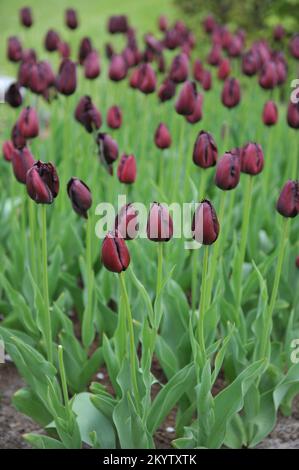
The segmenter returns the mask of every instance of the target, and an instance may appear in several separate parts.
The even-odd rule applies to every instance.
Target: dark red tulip
[[[241,171],[248,174],[252,175],[256,175],[260,173],[263,169],[264,165],[264,157],[262,149],[260,144],[250,142],[242,148],[241,155]]]
[[[22,57],[22,62],[36,62],[37,56],[36,52],[34,49],[30,48],[23,50]]]
[[[175,104],[175,108],[177,113],[181,115],[190,115],[194,112],[195,108],[196,96],[196,87],[195,82],[187,81],[182,85],[182,86],[177,100]]]
[[[299,129],[299,103],[293,103],[290,101],[288,106],[287,115],[287,120],[288,124],[291,128],[298,129]]]
[[[52,52],[58,50],[58,47],[60,42],[60,38],[58,33],[54,30],[50,29],[46,34],[44,42],[45,48],[47,51]]]
[[[279,24],[277,25],[276,25],[273,31],[273,37],[275,41],[281,41],[285,35],[285,31],[283,26]]]
[[[208,63],[213,66],[218,66],[220,63],[222,59],[221,52],[221,47],[217,45],[213,45],[213,46],[208,55],[207,60]]]
[[[242,58],[242,70],[244,74],[248,76],[252,76],[256,74],[258,70],[259,66],[259,62],[258,58],[257,53],[251,50],[250,50],[244,54]]]
[[[216,186],[223,190],[232,190],[238,185],[240,178],[241,164],[239,156],[233,153],[227,152],[220,158],[217,164],[215,180]]]
[[[264,124],[268,126],[271,126],[277,123],[278,117],[278,110],[276,105],[274,101],[268,100],[265,104],[263,110],[263,116],[262,114]]]
[[[95,51],[93,51],[89,53],[84,62],[84,68],[85,78],[89,79],[93,79],[97,78],[100,74],[100,61],[98,53]]]
[[[39,133],[39,126],[38,117],[35,109],[29,106],[28,106],[22,110],[19,117],[18,122],[19,128],[22,135],[27,139],[31,139],[36,137]]]
[[[118,158],[118,146],[116,141],[112,139],[112,137],[105,133],[99,133],[97,137],[97,142],[99,151],[99,155],[101,162],[109,166],[110,165]]]
[[[35,162],[35,160],[28,147],[24,147],[21,149],[14,148],[12,155],[12,163],[14,174],[17,180],[18,181],[23,184],[26,184],[26,177],[28,170],[32,167]]]
[[[212,15],[208,15],[208,16],[204,18],[203,23],[204,29],[206,33],[211,34],[214,30],[216,26],[216,22],[213,16]]]
[[[52,163],[45,163],[38,161],[27,171],[26,183],[28,195],[37,203],[44,204],[51,204],[58,194],[59,190],[59,179],[55,168]]]
[[[276,66],[277,81],[277,85],[281,85],[286,82],[287,76],[287,64],[280,60],[275,62]]]
[[[190,115],[185,116],[187,121],[192,124],[194,124],[198,122],[202,119],[202,111],[203,99],[203,95],[200,93],[198,93],[196,97],[195,103],[195,107],[193,113]]]
[[[4,141],[2,145],[2,150],[3,156],[6,161],[11,161],[12,159],[12,155],[15,147],[14,146],[11,140],[6,140],[8,141]]]
[[[267,89],[273,89],[277,84],[277,75],[276,66],[274,62],[268,62],[263,66],[259,79],[259,83],[262,88]]]
[[[64,59],[60,66],[58,75],[56,79],[56,87],[59,93],[66,95],[70,95],[74,93],[76,89],[77,84],[76,71],[76,64],[69,59]]]
[[[134,52],[131,48],[127,47],[123,50],[122,55],[126,63],[127,67],[128,68],[133,67],[135,64],[135,56]]]
[[[75,110],[74,116],[76,120],[84,126],[86,130],[90,133],[94,130],[100,128],[102,123],[102,118],[100,113],[97,109],[92,102],[91,98],[88,96],[83,96],[80,100]]]
[[[21,87],[29,87],[29,83],[31,75],[31,70],[33,66],[35,63],[35,61],[29,61],[22,61],[19,68],[18,73],[18,82]]]
[[[171,145],[171,136],[169,130],[165,124],[164,123],[160,123],[156,130],[154,138],[155,143],[158,148],[163,149],[169,148]]]
[[[65,23],[68,28],[72,30],[76,29],[78,27],[78,23],[77,12],[72,8],[70,8],[66,10],[65,15]]]
[[[241,54],[243,46],[243,42],[240,36],[233,36],[227,48],[228,55],[231,57],[239,57]]]
[[[20,21],[22,25],[28,28],[31,27],[33,22],[32,17],[32,13],[30,8],[28,7],[23,7],[20,11]]]
[[[107,112],[107,125],[112,129],[118,129],[121,127],[122,123],[122,114],[121,109],[117,106],[113,106],[109,108]]]
[[[109,70],[109,78],[113,81],[120,81],[126,77],[127,73],[127,65],[122,55],[120,55],[114,54],[112,58],[110,63]]]
[[[299,269],[299,256],[297,256],[295,262],[296,267]]]
[[[11,133],[11,139],[15,148],[20,149],[21,149],[26,146],[26,140],[22,133],[21,133],[18,122],[13,126]]]
[[[20,91],[20,87],[18,83],[12,83],[5,92],[4,98],[6,103],[15,108],[19,107],[22,103],[22,96]]]
[[[119,237],[117,232],[109,232],[103,241],[102,248],[101,256],[102,262],[106,269],[112,272],[119,273],[126,270],[130,263],[130,256],[125,242],[123,238]]]
[[[70,57],[71,53],[71,49],[69,44],[68,43],[64,41],[60,41],[58,45],[58,50],[60,54],[61,57],[65,59]]]
[[[51,66],[49,62],[45,61],[41,61],[32,65],[28,71],[28,82],[27,86],[29,86],[30,90],[34,93],[43,95],[49,86],[54,86],[55,82],[55,76]],[[27,71],[25,71],[23,77],[26,82],[27,76]]]
[[[117,15],[109,17],[108,28],[109,33],[113,34],[118,33],[124,33],[128,32],[129,26],[127,17],[124,15],[115,16]]]
[[[159,54],[162,52],[163,46],[161,42],[151,34],[146,34],[144,38],[144,40],[149,51],[153,52],[155,54]]]
[[[134,156],[135,155],[128,155],[124,154],[122,156],[118,166],[117,173],[118,178],[121,183],[130,184],[134,183],[136,179],[137,169],[136,164],[136,160]]]
[[[137,86],[140,91],[145,94],[149,94],[154,92],[156,87],[156,76],[154,71],[152,67],[149,63],[144,63],[146,64],[142,64],[139,68],[138,77],[138,82]]]
[[[137,89],[138,85],[139,75],[139,69],[137,68],[132,71],[129,81],[130,87],[134,89]]]
[[[158,96],[160,101],[163,102],[169,100],[175,95],[176,87],[175,83],[171,80],[167,78],[162,82],[158,91]]]
[[[220,228],[216,212],[212,204],[209,200],[203,200],[199,205],[196,210],[193,217],[192,225],[193,237],[198,243],[202,243],[204,245],[211,245],[217,240],[219,233]]]
[[[240,87],[239,81],[237,79],[233,78],[227,78],[225,81],[221,96],[223,105],[229,108],[235,107],[239,104],[241,96]]]
[[[165,32],[168,28],[168,21],[166,16],[162,15],[159,18],[158,22],[158,26],[160,31]]]
[[[181,54],[176,56],[175,56],[172,62],[169,74],[169,78],[174,82],[177,83],[181,83],[187,80],[189,71],[189,61],[186,55],[185,54]]]
[[[83,37],[80,43],[78,56],[79,62],[81,65],[85,62],[84,61],[88,55],[93,50],[92,45],[91,39],[88,37]]]
[[[156,242],[168,242],[173,236],[173,222],[171,217],[166,207],[158,202],[154,202],[151,206],[148,217],[147,222],[147,236],[149,240]]]
[[[115,222],[115,230],[117,230],[118,235],[126,240],[130,240],[135,239],[138,234],[139,227],[138,220],[138,212],[132,203],[129,203],[123,206],[116,217]]]
[[[167,31],[166,32],[164,40],[164,44],[167,49],[172,50],[176,48],[180,45],[180,37],[179,33],[175,30],[173,29],[171,29]]]
[[[8,38],[7,55],[8,60],[12,61],[13,62],[18,62],[22,60],[22,46],[20,40],[15,36]]]
[[[223,59],[220,63],[219,67],[218,68],[218,78],[221,80],[225,80],[229,75],[231,70],[230,66],[230,62],[229,59]]]
[[[90,208],[92,204],[92,197],[91,192],[88,186],[81,180],[72,176],[67,185],[67,192],[72,204],[74,211],[82,217],[86,219],[89,217],[87,212]]]
[[[209,91],[211,89],[212,85],[212,76],[210,71],[208,70],[204,70],[202,74],[201,80],[201,84],[203,88],[205,91]]]
[[[299,181],[288,180],[284,186],[281,192],[276,206],[277,210],[282,216],[286,217],[293,218],[298,215],[299,211]]]
[[[299,59],[299,32],[292,37],[290,41],[289,48],[290,52],[295,59]]]
[[[204,72],[204,68],[202,62],[198,59],[197,58],[194,62],[193,67],[193,74],[194,80],[201,82],[203,73]]]
[[[215,142],[211,134],[204,131],[200,131],[197,137],[194,145],[193,154],[193,162],[198,166],[202,168],[208,168],[216,165],[218,153],[217,147]]]

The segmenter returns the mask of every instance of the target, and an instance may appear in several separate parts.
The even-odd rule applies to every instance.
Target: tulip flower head
[[[109,68],[109,78],[113,81],[120,81],[122,80],[126,77],[127,73],[127,65],[125,60],[122,55],[118,55],[116,54],[112,56]]]
[[[252,175],[256,175],[260,173],[263,169],[264,165],[264,157],[262,149],[260,144],[250,142],[242,148],[241,155],[241,171],[248,174]]]
[[[33,22],[31,9],[28,7],[24,7],[20,10],[19,15],[20,13],[20,22],[24,27],[29,28],[31,27]]]
[[[44,42],[45,49],[50,52],[53,52],[57,50],[60,42],[60,37],[58,33],[55,30],[51,29],[46,33],[46,34]]]
[[[100,61],[98,53],[95,51],[91,51],[87,56],[85,60],[84,61],[84,68],[85,78],[89,79],[93,79],[97,78],[100,74],[101,69],[100,68]]]
[[[26,146],[26,139],[20,130],[19,124],[18,122],[12,127],[11,138],[12,142],[15,148],[20,149],[21,149]]]
[[[204,131],[200,131],[197,137],[194,145],[193,154],[193,160],[194,164],[202,168],[208,168],[216,165],[218,153],[217,147],[213,137],[210,133]]]
[[[162,83],[158,91],[158,96],[160,101],[163,102],[170,100],[175,94],[176,88],[176,86],[174,82],[168,78],[166,78]]]
[[[210,201],[205,199],[200,203],[195,212],[193,217],[192,226],[193,238],[199,243],[206,245],[211,245],[217,240],[219,233],[220,228],[218,220],[215,209]]]
[[[228,152],[220,158],[217,164],[215,180],[216,186],[223,190],[231,190],[235,188],[238,184],[240,179],[241,165],[240,157],[238,155]]]
[[[60,66],[58,75],[56,79],[56,87],[59,92],[60,93],[68,96],[74,93],[76,89],[77,84],[76,69],[76,64],[69,59],[64,59]]]
[[[18,182],[23,183],[21,184],[26,184],[26,178],[28,170],[35,164],[35,160],[29,149],[26,146],[20,149],[14,148],[12,155],[12,163],[14,174]]]
[[[202,119],[202,112],[203,98],[203,94],[199,93],[198,93],[195,100],[195,105],[193,113],[189,115],[185,116],[186,120],[191,124],[194,124],[198,122]]]
[[[299,129],[299,103],[293,103],[290,101],[288,106],[287,115],[287,120],[288,124],[291,128],[298,129]]]
[[[113,106],[109,108],[107,112],[107,125],[112,129],[118,129],[121,127],[122,123],[122,114],[121,109],[117,106]]]
[[[154,92],[156,88],[156,76],[154,71],[152,67],[149,63],[144,63],[146,64],[143,64],[139,67],[138,76],[137,88],[143,93],[145,94],[149,94]]]
[[[78,22],[77,13],[74,9],[70,8],[66,10],[65,15],[65,23],[68,28],[72,30],[76,29],[78,26]]]
[[[77,214],[86,219],[88,218],[87,212],[90,208],[92,204],[92,197],[91,192],[88,186],[81,180],[72,176],[67,185],[67,192],[72,204],[73,209]]]
[[[134,183],[136,179],[137,168],[136,167],[136,160],[134,156],[135,155],[124,155],[126,154],[122,155],[122,156],[118,166],[117,173],[118,178],[121,183],[130,184]]]
[[[6,140],[8,141],[4,141],[2,145],[2,151],[4,159],[9,162],[12,160],[12,155],[15,147],[14,146],[11,140]]]
[[[289,218],[293,218],[297,216],[299,212],[299,181],[289,180],[284,186],[280,194],[276,207],[278,212],[283,216]]]
[[[265,103],[263,110],[263,116],[262,114],[264,124],[268,126],[271,126],[276,124],[278,119],[278,110],[276,105],[275,102],[270,100]]]
[[[80,100],[75,110],[75,119],[82,124],[85,128],[87,132],[91,133],[92,131],[100,128],[102,123],[102,118],[100,113],[94,105],[91,100],[90,96],[83,96]]]
[[[7,53],[7,59],[13,62],[18,62],[22,60],[22,46],[20,40],[15,36],[8,38]]]
[[[139,227],[138,220],[138,212],[135,208],[133,203],[129,203],[122,207],[116,217],[115,222],[115,229],[118,233],[120,237],[124,238],[126,240],[131,240],[135,238],[138,234]]]
[[[173,234],[173,222],[171,217],[166,207],[158,202],[154,202],[151,206],[148,217],[147,222],[147,236],[149,240],[156,242],[168,242],[172,238]]]
[[[175,108],[177,113],[185,116],[190,115],[194,112],[195,108],[196,96],[197,96],[196,91],[196,87],[195,82],[186,81],[183,85],[181,89],[177,100],[175,104]]]
[[[39,126],[38,117],[35,109],[29,106],[27,106],[27,107],[23,109],[18,120],[18,125],[21,133],[25,138],[26,139],[31,139],[36,137],[39,133]]]
[[[81,41],[80,43],[78,56],[79,62],[82,66],[87,56],[93,51],[91,39],[88,37],[84,37]]]
[[[238,80],[234,78],[227,78],[225,81],[224,86],[222,92],[222,104],[228,108],[232,108],[238,105],[240,101],[241,96],[240,85]]]
[[[55,168],[52,163],[45,163],[38,161],[27,171],[26,182],[27,190],[28,194],[36,203],[41,204],[51,204],[57,196],[59,191],[59,179]]]
[[[111,166],[118,157],[118,146],[116,141],[110,136],[106,133],[99,133],[96,140],[98,147],[98,152],[101,163],[105,166],[109,173],[111,173],[112,168]]]
[[[16,108],[20,106],[21,106],[23,99],[22,101],[22,96],[20,91],[20,87],[18,83],[12,83],[5,92],[5,97],[4,95],[5,102],[9,104],[12,107]]]
[[[163,149],[169,148],[171,145],[171,136],[169,130],[165,124],[164,123],[160,123],[156,130],[154,138],[155,143],[158,148]]]
[[[102,248],[101,256],[102,262],[106,269],[112,272],[118,273],[118,274],[127,269],[130,263],[130,255],[124,239],[118,235],[117,231],[115,232],[109,232],[103,241]]]

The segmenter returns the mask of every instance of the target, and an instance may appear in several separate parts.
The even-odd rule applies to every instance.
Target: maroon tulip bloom
[[[265,89],[273,89],[277,84],[277,75],[276,66],[274,62],[267,62],[262,69],[260,76],[259,81],[260,86]]]
[[[216,212],[213,206],[209,200],[203,200],[197,208],[194,214],[192,224],[193,237],[198,243],[202,243],[204,245],[211,245],[217,240],[219,233],[220,228]]]
[[[86,130],[90,133],[94,130],[100,128],[102,124],[102,118],[100,113],[94,105],[91,100],[90,96],[83,96],[80,100],[75,110],[74,116],[77,121],[84,126]]]
[[[13,36],[8,38],[7,55],[8,60],[12,62],[18,62],[22,60],[22,47],[21,43],[17,37]]]
[[[113,34],[120,33],[124,33],[128,32],[129,26],[127,17],[124,15],[116,15],[110,17],[108,23],[108,29],[109,33]]]
[[[229,59],[223,59],[220,64],[218,70],[218,78],[221,80],[225,80],[229,75],[231,70],[230,66],[230,62]]]
[[[67,9],[65,13],[65,23],[68,28],[72,30],[76,29],[78,26],[78,22],[77,13],[74,9],[70,8],[71,9]]]
[[[227,78],[225,81],[221,96],[223,105],[229,108],[235,107],[239,104],[241,96],[240,87],[239,81],[237,79],[233,78]]]
[[[204,68],[201,61],[198,59],[197,58],[194,62],[193,67],[193,74],[194,80],[201,82],[203,73],[204,72]]]
[[[122,123],[122,114],[121,109],[117,106],[113,106],[109,108],[107,114],[107,125],[112,129],[118,129],[121,127]]]
[[[287,120],[288,124],[291,128],[298,129],[299,129],[299,103],[293,103],[290,101],[288,106],[287,115]]]
[[[203,23],[204,29],[206,33],[210,34],[214,31],[217,24],[213,16],[212,15],[208,15],[203,21]]]
[[[119,273],[126,270],[130,263],[130,256],[125,242],[123,238],[118,236],[118,232],[109,232],[106,236],[103,242],[102,247],[102,251],[101,256],[102,262],[106,269],[112,272]]]
[[[156,130],[154,138],[155,143],[158,148],[163,149],[169,148],[171,145],[171,136],[169,130],[165,124],[164,123],[160,123]]]
[[[295,59],[299,59],[299,34],[297,33],[298,34],[294,35],[290,41],[289,48],[291,54]]]
[[[120,237],[124,238],[126,240],[130,240],[135,239],[138,234],[139,227],[138,220],[138,211],[134,207],[133,203],[128,203],[127,205],[123,206],[116,217],[115,222],[115,229]]]
[[[56,87],[59,92],[60,93],[68,96],[74,93],[76,89],[77,84],[76,71],[76,64],[68,59],[64,59],[60,66],[58,75],[56,79]]]
[[[171,80],[167,78],[162,82],[158,91],[158,96],[160,101],[163,102],[170,100],[175,94],[176,88],[176,87],[175,83]]]
[[[36,62],[37,57],[36,52],[34,49],[30,48],[23,50],[22,57],[22,62]]]
[[[220,63],[222,59],[221,52],[221,47],[218,45],[213,45],[212,49],[211,50],[208,55],[207,60],[208,63],[213,66],[218,66]]]
[[[202,86],[205,91],[209,91],[211,89],[212,85],[212,76],[210,71],[208,70],[204,70],[202,74],[201,81]]]
[[[24,71],[23,78],[26,82],[27,78],[27,71],[28,73],[28,80],[27,85],[33,93],[40,94],[44,94],[49,87],[55,85],[55,76],[51,66],[49,62],[43,61],[31,65],[29,69]]]
[[[128,68],[133,67],[135,64],[135,55],[132,49],[128,47],[127,47],[123,50],[122,55],[126,63],[127,67]]]
[[[22,96],[20,91],[20,87],[18,83],[12,83],[5,92],[5,94],[4,98],[6,103],[15,108],[19,107],[22,103]]]
[[[271,126],[277,123],[278,117],[278,110],[276,105],[275,102],[270,100],[265,103],[263,110],[263,116],[262,114],[264,124],[268,126]]]
[[[68,43],[64,41],[60,41],[58,45],[58,50],[60,54],[61,57],[65,59],[65,58],[69,58],[71,53],[71,49],[69,44]]]
[[[259,62],[257,54],[254,51],[250,50],[243,55],[242,60],[242,70],[244,74],[248,76],[252,76],[256,74],[258,70],[259,66]]]
[[[29,87],[29,83],[31,75],[31,71],[33,66],[35,63],[36,62],[30,61],[26,62],[22,62],[20,65],[18,73],[18,82],[21,87]]]
[[[239,57],[241,54],[243,46],[243,42],[240,36],[234,36],[229,43],[228,47],[227,48],[228,55],[231,57]]]
[[[98,53],[95,51],[93,51],[89,53],[84,62],[84,69],[85,77],[88,79],[93,79],[97,78],[100,74],[100,61]]]
[[[13,126],[11,133],[11,139],[15,148],[20,149],[21,149],[26,146],[26,140],[22,133],[21,133],[18,122]]]
[[[23,183],[21,184],[26,184],[26,177],[28,170],[35,164],[35,160],[29,149],[26,146],[21,149],[14,148],[12,155],[12,163],[14,174],[18,182]]]
[[[281,41],[285,35],[285,31],[283,26],[279,24],[277,25],[276,25],[273,31],[273,37],[275,41]]]
[[[58,194],[59,190],[59,179],[55,168],[52,163],[45,163],[38,161],[27,171],[26,183],[28,195],[38,204],[51,204]]]
[[[168,21],[166,16],[162,15],[159,17],[158,24],[159,29],[161,32],[165,32],[168,28]]]
[[[148,217],[147,224],[147,236],[149,240],[156,242],[168,242],[173,236],[173,222],[171,217],[166,207],[158,202],[154,202],[151,206]]]
[[[176,112],[181,115],[190,115],[194,112],[195,108],[196,96],[196,87],[195,82],[187,81],[183,84],[183,85],[181,89],[177,100],[175,106]]]
[[[118,146],[116,141],[112,139],[112,137],[105,133],[99,133],[97,137],[97,143],[99,151],[99,156],[101,161],[104,165],[108,165],[108,167],[113,164],[113,163],[118,157]]]
[[[81,41],[80,43],[78,56],[79,62],[81,65],[85,62],[84,61],[93,49],[91,39],[88,37],[84,37]]]
[[[284,217],[293,218],[298,215],[299,211],[299,181],[295,181],[289,180],[284,186],[279,197],[276,207],[278,212]]]
[[[202,111],[203,99],[203,95],[199,93],[200,94],[197,94],[195,102],[195,107],[193,113],[190,115],[185,116],[187,121],[192,124],[194,124],[198,122],[202,119]]]
[[[32,13],[30,8],[29,7],[25,7],[20,10],[20,22],[23,26],[28,28],[31,27],[33,22],[32,17]]]
[[[122,156],[118,166],[117,173],[120,182],[126,184],[131,184],[135,182],[136,178],[137,169],[136,166],[136,160],[134,156],[132,155],[128,155],[124,154]]]
[[[185,54],[181,54],[174,57],[174,58],[170,68],[169,77],[173,82],[178,83],[182,83],[187,80],[189,71],[189,62],[187,57]]]
[[[193,152],[193,162],[198,166],[205,169],[216,165],[218,153],[217,147],[215,142],[211,134],[204,131],[200,131],[195,142]]]
[[[138,82],[137,86],[140,91],[145,94],[149,94],[154,92],[156,87],[156,77],[155,73],[153,69],[149,63],[145,63],[140,66],[138,73]]]
[[[179,33],[175,30],[173,29],[171,29],[167,31],[166,32],[164,40],[164,45],[166,49],[172,50],[176,48],[180,45],[180,37]]]
[[[39,126],[38,117],[35,109],[29,106],[27,106],[27,107],[23,109],[18,120],[18,123],[21,134],[27,139],[35,138],[39,133]]]
[[[3,142],[2,147],[3,156],[6,161],[11,161],[12,159],[12,155],[15,148],[11,140],[8,140]]]
[[[46,50],[50,52],[52,52],[58,50],[58,47],[60,42],[60,38],[58,33],[54,30],[50,29],[46,34],[44,44]]]
[[[72,204],[73,209],[77,214],[86,219],[88,218],[87,212],[90,208],[92,204],[92,197],[91,192],[88,186],[81,180],[77,178],[72,177],[69,181],[67,185],[67,192]]]
[[[223,190],[231,190],[235,188],[238,184],[240,179],[241,166],[240,157],[227,151],[220,159],[217,164],[215,180],[216,186]]]
[[[295,262],[296,267],[299,269],[299,256],[297,256]]]
[[[248,144],[244,146],[241,152],[241,171],[248,174],[252,175],[256,175],[260,173],[263,169],[264,165],[264,157],[262,149],[260,144],[253,143],[249,142]]]
[[[122,55],[117,55],[115,54],[112,58],[110,63],[109,70],[109,78],[113,81],[120,81],[124,79],[126,77],[127,73],[127,65]]]

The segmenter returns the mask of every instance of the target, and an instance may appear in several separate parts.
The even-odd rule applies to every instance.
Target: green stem
[[[181,175],[181,171],[183,166],[184,148],[184,133],[185,127],[183,121],[181,124],[180,132],[180,136],[178,150],[179,152],[178,159],[176,159],[176,169],[174,179],[175,177],[173,188],[171,200],[172,200],[176,197],[178,190]]]
[[[207,169],[202,169],[201,174],[199,190],[199,201],[201,201],[206,198],[206,189],[207,185],[208,175]]]
[[[194,249],[191,254],[192,260],[192,269],[191,290],[191,299],[192,315],[194,319],[196,309],[197,301],[197,293],[196,295],[197,289],[197,276],[198,272],[197,268],[198,266],[197,251],[198,250]]]
[[[60,375],[62,388],[64,400],[64,402],[67,412],[69,418],[71,415],[71,411],[69,403],[69,399],[67,385],[65,370],[64,366],[63,355],[63,348],[60,344],[58,347],[58,358]]]
[[[164,173],[164,159],[165,151],[162,151],[160,156],[158,157],[160,158],[159,163],[159,168],[158,183],[159,187],[162,193],[163,189],[163,185]]]
[[[52,336],[51,319],[49,305],[49,297],[48,278],[48,274],[47,243],[47,232],[46,211],[47,207],[43,204],[41,207],[42,229],[42,249],[43,281],[43,295],[45,306],[45,315],[46,331],[44,331],[44,337],[46,345],[47,355],[48,360],[51,364],[53,362],[52,341]]]
[[[94,331],[92,322],[93,318],[92,319],[93,309],[92,310],[93,302],[93,283],[92,260],[92,246],[91,242],[92,228],[92,218],[90,212],[89,214],[86,226],[86,277],[87,297],[87,301],[86,308],[84,314],[82,329],[82,337],[85,348],[89,347],[93,339]]]
[[[156,292],[156,300],[158,297],[162,287],[163,273],[163,242],[158,242],[157,245],[157,271]],[[157,330],[158,330],[161,318],[161,298],[157,307],[157,312],[155,312],[155,326]]]
[[[205,246],[204,248],[203,267],[202,272],[201,291],[199,311],[198,332],[198,339],[199,347],[201,354],[201,361],[203,367],[206,357],[205,339],[204,332],[204,319],[206,303],[206,289],[208,270],[208,259],[209,253],[208,246]]]
[[[31,263],[30,261],[32,275],[35,282],[37,282],[37,274],[36,255],[35,234],[35,211],[34,202],[32,199],[28,199],[28,212],[30,232],[29,236],[30,240],[30,253]]]

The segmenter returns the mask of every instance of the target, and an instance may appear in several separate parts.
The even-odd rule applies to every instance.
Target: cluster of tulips
[[[29,267],[37,310],[37,326],[24,314],[25,326],[42,340],[34,348],[16,328],[0,327],[0,335],[31,390],[31,396],[16,396],[16,406],[30,415],[29,409],[35,400],[43,411],[42,425],[55,424],[53,434],[49,436],[27,435],[28,441],[39,447],[80,447],[82,441],[93,447],[154,447],[153,435],[174,406],[178,407],[175,446],[179,448],[255,445],[273,429],[278,407],[299,384],[299,369],[292,365],[287,373],[273,372],[268,385],[266,377],[274,367],[271,354],[273,316],[278,300],[279,285],[290,231],[290,220],[299,214],[298,156],[295,149],[287,164],[288,179],[276,196],[276,210],[285,218],[277,251],[277,265],[270,296],[260,269],[255,264],[244,289],[244,274],[255,178],[263,172],[268,188],[270,163],[260,144],[253,141],[228,149],[234,126],[225,122],[222,131],[222,155],[213,132],[200,130],[192,142],[193,152],[186,152],[185,138],[186,126],[195,126],[204,119],[204,102],[206,94],[212,92],[215,79],[223,83],[220,97],[223,106],[229,110],[229,120],[233,119],[233,109],[241,103],[243,91],[237,76],[257,77],[259,87],[270,92],[262,113],[262,121],[266,127],[278,124],[278,106],[273,97],[283,93],[290,71],[288,56],[282,50],[287,40],[291,60],[299,59],[299,33],[289,38],[281,24],[274,29],[272,41],[258,40],[247,50],[245,31],[232,32],[209,15],[203,20],[203,29],[209,49],[206,59],[193,58],[198,53],[196,37],[181,20],[171,24],[164,15],[158,19],[159,35],[149,33],[144,36],[144,47],[140,47],[137,34],[125,15],[109,17],[107,28],[109,35],[121,35],[126,45],[119,53],[111,41],[105,44],[105,64],[109,82],[128,81],[130,98],[140,92],[145,96],[145,113],[152,113],[147,95],[156,96],[161,107],[180,117],[180,131],[176,133],[166,119],[155,126],[150,139],[160,153],[155,200],[166,193],[170,202],[180,201],[196,171],[200,171],[200,184],[196,195],[199,203],[190,222],[192,237],[204,247],[200,269],[198,251],[194,249],[187,261],[192,276],[186,289],[191,291],[190,306],[184,293],[165,272],[167,260],[175,240],[163,248],[173,238],[174,222],[171,213],[163,202],[152,202],[147,216],[146,237],[157,244],[156,291],[151,297],[130,264],[131,257],[128,247],[132,242],[133,260],[138,251],[139,214],[132,200],[122,207],[102,243],[100,268],[92,257],[93,216],[91,208],[95,197],[84,178],[71,176],[69,167],[55,164],[36,159],[31,149],[33,139],[39,140],[43,126],[39,106],[49,106],[50,132],[54,128],[52,107],[65,107],[64,128],[70,120],[70,96],[75,94],[76,104],[71,112],[79,129],[95,149],[106,178],[114,182],[114,166],[118,159],[117,178],[133,200],[131,189],[152,172],[153,163],[142,145],[145,135],[140,135],[141,151],[119,153],[118,132],[127,126],[124,96],[116,95],[122,103],[110,104],[105,117],[109,133],[101,130],[104,123],[94,89],[86,81],[95,81],[103,74],[100,56],[90,37],[80,39],[76,62],[70,45],[53,28],[46,33],[43,46],[48,53],[57,53],[60,63],[57,74],[48,60],[40,60],[34,49],[26,49],[16,36],[8,38],[7,59],[18,64],[17,78],[7,89],[4,100],[13,108],[20,108],[29,98],[30,104],[22,108],[10,132],[10,139],[3,142],[3,157],[11,165],[16,180],[26,186],[28,196],[41,207],[41,255],[42,293],[36,285],[39,277],[35,249],[37,216],[30,200],[28,216],[30,237],[32,242]],[[50,297],[46,207],[60,195],[60,178],[76,214],[86,220],[86,257],[82,276],[85,289],[80,341],[75,338],[73,327],[57,300],[52,307]],[[116,313],[106,301],[106,279],[102,265],[109,271],[118,274],[120,297],[117,320],[110,338],[103,334],[100,345],[93,356],[90,350],[101,332],[95,319],[96,304],[104,312]],[[244,174],[244,205],[241,217],[241,235],[232,265],[232,273],[217,271],[226,247],[236,201],[236,190]],[[151,401],[151,386],[156,380],[151,370],[154,353],[158,358],[168,381],[155,399]],[[89,395],[83,392],[101,363],[105,363],[114,391],[114,396],[98,383],[93,384]],[[299,105],[290,99],[286,107],[286,122],[291,129],[299,129]],[[126,286],[127,271],[145,313],[143,318],[136,318],[132,309],[133,300]],[[65,25],[74,33],[81,26],[75,9],[65,11]],[[244,303],[251,302],[253,291],[259,285],[257,316],[245,315]],[[220,371],[225,370],[228,386],[214,398],[212,389]],[[177,319],[167,313],[167,289],[177,296],[179,307],[169,307],[169,311],[182,310]],[[26,28],[35,27],[30,7],[20,10],[20,22]],[[173,323],[180,359],[163,336]],[[82,430],[84,413],[97,413],[98,426]],[[84,87],[93,91],[78,98],[78,76],[82,71]],[[19,293],[12,303],[15,309],[24,308],[25,300]],[[179,133],[178,158],[166,158],[176,142]],[[65,281],[76,297],[79,287],[65,275]],[[220,294],[216,276],[221,276],[227,296]],[[75,357],[65,366],[63,352]],[[37,387],[35,366],[42,373]],[[101,275],[101,287],[97,286],[96,275]],[[213,198],[218,192],[219,211]],[[20,360],[21,355],[28,364],[28,371]],[[197,290],[199,276],[201,280],[200,297]],[[60,381],[56,380],[56,365],[60,373]],[[78,392],[77,397],[70,399],[69,393]],[[256,335],[255,344],[247,330]],[[132,423],[130,431],[125,424],[129,419]],[[269,414],[266,420],[263,414],[266,406]],[[299,268],[299,255],[293,263]],[[264,273],[271,269],[265,262]],[[220,309],[226,312],[220,321]],[[261,201],[265,203],[267,196],[263,193]],[[5,287],[6,296],[13,292]]]

